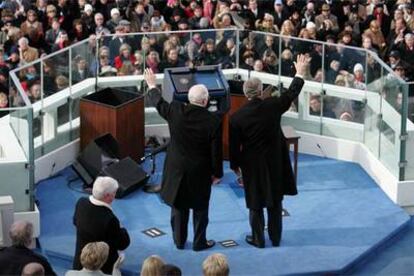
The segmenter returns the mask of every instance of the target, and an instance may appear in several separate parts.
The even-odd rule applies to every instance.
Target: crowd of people
[[[236,54],[240,53],[239,67],[247,69],[293,77],[295,73],[293,62],[298,54],[306,54],[311,62],[304,79],[365,90],[367,85],[384,76],[381,67],[370,54],[342,46],[354,46],[370,50],[380,56],[402,80],[409,81],[414,78],[414,36],[411,31],[414,26],[413,5],[410,0],[381,1],[377,0],[277,0],[273,1],[255,0],[115,0],[92,0],[23,1],[7,0],[1,4],[0,39],[1,48],[0,61],[0,107],[18,106],[23,102],[9,86],[8,71],[31,62],[42,56],[55,52],[85,39],[90,42],[74,48],[70,57],[68,51],[44,60],[41,68],[39,63],[19,71],[20,81],[30,100],[34,102],[96,74],[103,76],[142,74],[145,68],[151,68],[155,73],[162,72],[165,68],[192,65],[221,64],[222,68],[236,67]],[[345,101],[332,97],[324,98],[324,107],[332,118],[361,122],[364,105],[360,102]],[[399,109],[398,94],[385,86],[382,92],[389,102]],[[310,109],[309,113],[323,115],[325,111]],[[324,48],[317,41],[336,43]],[[43,90],[40,89],[40,69],[43,74]],[[190,31],[194,31],[190,33],[170,33],[170,31]],[[237,37],[234,27],[242,30]],[[294,37],[308,40],[299,42]],[[253,34],[254,30],[266,33]],[[291,110],[296,111],[297,107],[293,105]],[[68,68],[70,59],[73,67]],[[72,71],[70,81],[68,71]],[[138,34],[128,36],[129,32]]]
[[[0,275],[7,275],[38,276],[51,275],[57,275],[48,261],[45,257],[31,249],[33,241],[33,225],[27,221],[17,221],[13,223],[9,232],[12,242],[11,246],[0,249]],[[89,275],[106,275],[121,276],[121,268],[125,258],[124,255],[120,256],[113,265],[110,274],[104,274],[102,270],[108,259],[110,248],[106,242],[100,241],[87,243],[82,249],[80,257],[81,270],[68,270],[65,274],[66,276]],[[144,260],[140,271],[140,275],[147,276],[181,276],[182,272],[180,268],[174,264],[166,263],[160,256],[152,255]],[[202,274],[205,276],[228,276],[230,271],[226,256],[220,253],[213,253],[206,258],[202,264]]]
[[[118,254],[129,246],[129,236],[127,230],[119,226],[119,221],[112,212],[111,206],[118,184],[114,179],[107,177],[100,177],[94,182],[93,193],[90,198],[80,198],[74,216],[74,223],[77,229],[77,241],[73,269],[66,272],[66,276],[87,275],[107,275],[122,276],[121,268],[125,258],[124,253]],[[32,276],[57,275],[48,260],[44,256],[32,249],[35,245],[33,224],[27,221],[19,220],[12,223],[9,234],[12,246],[0,248],[0,275],[17,275]],[[180,268],[174,264],[166,263],[161,257],[154,255],[144,260],[141,267],[140,275],[147,276],[180,276],[182,273]],[[215,253],[207,257],[202,264],[202,271],[204,276],[229,276],[229,266],[225,254]],[[86,214],[81,215],[90,221],[81,221],[78,208],[83,208]]]

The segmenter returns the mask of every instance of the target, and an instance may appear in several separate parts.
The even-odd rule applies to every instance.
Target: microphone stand
[[[145,156],[141,158],[141,162],[145,161],[147,158],[151,158],[151,175],[154,175],[156,168],[156,161],[155,157],[157,154],[166,150],[169,144],[169,140],[162,145],[157,148],[153,149],[152,152]],[[143,191],[147,193],[159,193],[161,190],[161,184],[154,184],[148,183],[143,187]]]

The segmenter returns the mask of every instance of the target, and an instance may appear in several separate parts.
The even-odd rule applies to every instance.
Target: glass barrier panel
[[[96,73],[96,58],[95,53],[96,45],[95,40],[89,39],[82,42],[80,42],[72,46],[70,52],[71,57],[70,58],[72,62],[71,67],[71,75],[70,84],[73,85],[78,83],[88,78],[94,77]]]
[[[407,113],[406,109],[403,113],[403,93],[406,88],[408,91],[408,86],[401,80],[397,78],[390,72],[384,79],[384,82],[382,94],[382,120],[383,120],[380,139],[380,159],[390,170],[394,175],[398,176],[400,168],[399,169],[401,142],[400,137],[401,133],[402,119],[401,115]],[[401,77],[404,72],[399,72],[396,74]]]
[[[382,91],[382,86],[384,82],[383,77],[387,77],[387,72],[382,66],[379,60],[378,56],[371,52],[367,52],[366,57],[366,69],[367,67],[366,77],[367,91],[375,92],[377,93],[381,93]]]
[[[14,80],[10,79],[9,82],[8,103],[9,107],[21,107],[26,106],[23,96],[19,91],[16,84]],[[16,73],[17,80],[22,88],[25,87],[24,80],[18,76],[22,75],[20,73],[19,75],[20,71],[19,71],[14,72]],[[22,92],[28,99],[28,91],[24,90]]]
[[[385,88],[384,86],[387,81],[388,75],[387,70],[380,64],[382,64],[376,54],[372,52],[367,52],[366,56],[367,70],[367,74],[366,81],[367,85],[366,96],[366,104],[364,124],[364,143],[378,159],[380,155],[380,147],[381,131],[383,123],[382,111],[381,106]]]
[[[44,98],[55,94],[69,87],[69,57],[69,52],[67,49],[61,52],[53,54],[47,57],[42,60],[43,64],[43,84]]]
[[[11,195],[14,202],[14,210],[18,212],[33,211],[32,206],[31,193],[26,192],[31,189],[32,174],[27,165],[30,164],[30,144],[31,140],[30,135],[31,108],[21,107],[19,108],[0,108],[0,116],[10,114],[9,118],[0,118],[1,123],[0,148],[0,174],[2,178],[2,183],[0,186],[0,195]]]
[[[250,35],[245,38],[240,42],[239,49],[240,56],[239,59],[239,68],[243,69],[252,70],[259,72],[263,72],[278,75],[278,53],[279,51],[278,46],[275,42],[275,37],[271,34],[265,34],[261,33],[251,32]]]
[[[15,212],[23,212],[32,211],[31,204],[30,193],[26,193],[29,189],[30,177],[29,170],[26,169],[27,161],[23,160],[15,161],[10,161],[5,159],[4,161],[0,159],[0,174],[2,177],[2,183],[0,186],[0,195],[11,195],[13,199],[14,203],[13,207]]]
[[[414,126],[411,122],[407,122],[407,136],[406,145],[405,158],[407,162],[407,166],[405,167],[405,171],[404,180],[413,180],[414,178],[414,154],[412,154],[414,151]]]
[[[32,124],[31,119],[29,123],[29,113],[32,110],[28,108],[22,108],[16,110],[10,111],[10,125],[13,130],[15,135],[17,138],[26,158],[29,159],[30,153],[30,144],[32,141],[30,140],[31,136],[29,131],[31,130],[29,124]]]
[[[293,102],[289,110],[291,112],[286,112],[283,116],[282,121],[282,125],[287,124],[293,126],[296,130],[308,132],[316,134],[320,134],[321,130],[321,116],[320,93],[316,91],[321,89],[316,89],[312,87],[305,86],[302,90],[298,98],[298,101]],[[292,116],[292,112],[298,113]]]
[[[40,81],[41,76],[40,61],[33,64],[24,66],[17,71],[15,73],[25,94],[26,94],[31,103],[35,103],[41,100],[42,96],[42,93],[40,85],[41,79]],[[17,104],[15,100],[13,104]]]

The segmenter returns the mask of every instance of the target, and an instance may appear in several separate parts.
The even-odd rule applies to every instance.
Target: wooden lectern
[[[109,132],[118,142],[120,151],[120,158],[124,158],[128,156],[138,162],[144,154],[144,136],[145,132],[144,123],[145,119],[144,102],[144,97],[137,94],[109,88],[108,88],[84,97],[80,100],[80,142],[82,150],[92,141],[96,138]]]

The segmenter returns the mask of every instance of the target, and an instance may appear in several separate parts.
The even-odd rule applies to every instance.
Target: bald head
[[[45,271],[43,266],[39,263],[33,262],[25,265],[22,271],[22,276],[41,276],[45,275]]]
[[[9,234],[13,245],[22,246],[28,247],[31,243],[32,238],[33,234],[33,226],[31,222],[20,220],[22,221],[17,221],[13,223],[10,229]]]
[[[209,96],[207,87],[206,86],[202,84],[198,84],[191,87],[188,93],[188,99],[191,104],[199,106],[206,107],[207,105]]]
[[[243,91],[245,95],[248,99],[254,98],[260,96],[261,96],[263,87],[263,85],[260,79],[255,77],[252,77],[244,83],[243,87]]]

